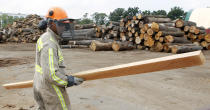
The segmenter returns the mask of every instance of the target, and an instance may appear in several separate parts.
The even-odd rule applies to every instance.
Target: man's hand
[[[68,87],[70,87],[74,85],[79,85],[85,80],[82,78],[75,77],[70,75],[71,76],[67,76],[68,80],[67,88]]]
[[[83,78],[74,77],[74,85],[79,85],[85,80]]]

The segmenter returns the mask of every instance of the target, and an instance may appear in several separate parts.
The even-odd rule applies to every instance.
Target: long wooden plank
[[[152,72],[167,70],[181,68],[194,66],[201,65],[204,63],[205,59],[201,51],[194,51],[196,52],[191,52],[187,53],[174,55],[158,58],[142,61],[135,62],[131,63],[114,66],[97,69],[86,71],[84,71],[73,74],[73,76],[84,78],[86,81],[89,80],[93,80],[107,78],[123,76],[145,73]],[[18,83],[6,84],[2,86],[6,88],[7,89],[23,88],[32,87],[33,83],[32,79],[31,81],[21,82]]]
[[[12,89],[25,88],[29,88],[33,86],[33,80],[28,80],[30,81],[19,82],[15,83],[11,83],[2,85],[4,88],[8,89]]]

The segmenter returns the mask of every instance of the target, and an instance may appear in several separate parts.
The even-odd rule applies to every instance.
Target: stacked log
[[[76,24],[74,27],[75,30],[83,29],[87,29],[94,28],[97,26],[94,24],[87,24],[79,25],[81,24]]]
[[[36,42],[42,33],[44,33],[44,31],[43,30],[39,30],[37,24],[38,26],[38,23],[43,19],[40,16],[36,15],[28,15],[26,18],[20,19],[13,22],[13,24],[9,25],[5,28],[3,30],[3,34],[1,38],[1,42],[13,42],[22,43],[20,42],[29,43]]]
[[[133,49],[132,45],[136,47],[138,49],[144,49],[152,51],[161,52],[183,53],[202,49],[202,47],[206,48],[210,48],[210,45],[208,44],[210,40],[210,36],[205,34],[204,28],[196,26],[196,23],[179,20],[173,21],[165,16],[160,15],[152,16],[145,16],[139,15],[137,16],[132,16],[134,17],[129,16],[119,21],[121,22],[112,22],[107,26],[98,26],[94,29],[98,32],[96,32],[96,36],[104,39],[111,39],[116,41],[112,43],[112,48],[116,51]],[[199,38],[201,42],[196,42],[198,38]],[[188,28],[187,26],[189,26],[189,30]]]
[[[103,41],[97,41],[95,40],[91,42],[90,49],[94,51],[107,51],[112,50],[112,41],[107,41],[109,42],[105,41],[107,42]]]
[[[71,46],[66,46],[67,47],[63,46],[63,47],[68,48],[73,48],[88,47],[90,46],[92,41],[99,40],[103,40],[100,38],[96,37],[96,33],[95,26],[96,28],[95,24],[87,24],[81,25],[77,24],[73,27],[75,28],[73,38],[69,40],[69,43],[67,44]]]
[[[193,43],[197,45],[199,45],[203,47],[203,49],[207,49],[210,50],[210,34],[206,34],[205,29],[204,27],[198,27],[197,28],[196,23],[189,21],[184,21],[179,19],[178,21],[177,19],[175,23],[176,27],[177,27],[181,29],[185,34],[185,37]]]

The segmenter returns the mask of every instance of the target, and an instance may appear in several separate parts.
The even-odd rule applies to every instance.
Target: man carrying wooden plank
[[[64,59],[60,48],[57,41],[61,39],[61,33],[65,31],[70,29],[70,21],[67,17],[67,16],[66,12],[62,9],[58,7],[54,7],[50,9],[49,10],[46,16],[47,22],[48,27],[46,32],[38,39],[36,47],[36,65],[35,69],[36,69],[34,77],[34,85],[33,83],[34,91],[34,97],[38,105],[38,110],[70,110],[70,101],[68,95],[66,91],[66,87],[68,87],[81,84],[84,80],[81,78],[76,77],[72,76],[67,76],[65,73]]]

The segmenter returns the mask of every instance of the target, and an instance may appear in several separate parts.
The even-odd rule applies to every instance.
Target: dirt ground
[[[210,51],[204,51],[204,55],[206,56],[206,63],[201,66],[165,71],[121,77],[84,82],[82,85],[73,87],[67,89],[71,100],[72,110],[210,110]],[[63,52],[68,74],[72,71],[72,73],[81,71],[109,66],[143,60],[164,56],[170,55],[172,54],[166,53],[152,52],[140,50],[117,52],[107,51],[97,52],[93,52],[88,49],[64,49]],[[33,79],[34,69],[35,48],[34,44],[0,44],[0,85],[7,83],[29,80]],[[33,96],[32,88],[9,90],[0,87],[0,110],[30,110],[35,108],[36,106]]]

